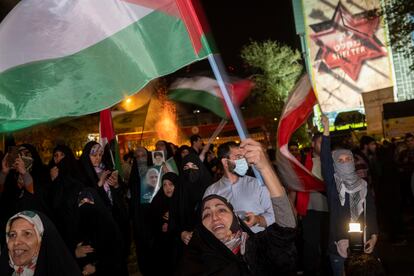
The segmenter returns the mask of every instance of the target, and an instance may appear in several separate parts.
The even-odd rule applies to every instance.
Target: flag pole
[[[233,104],[227,89],[226,83],[230,83],[225,68],[221,59],[219,55],[209,54],[207,57],[216,79],[222,92],[226,105],[229,110],[232,119],[238,133],[241,139],[246,139],[248,136],[248,132],[239,110]],[[181,15],[183,19],[190,19],[193,29],[186,23],[187,31],[192,39],[191,31],[196,31],[201,37],[202,44],[204,44],[212,53],[209,43],[206,38],[203,34],[203,27],[200,21],[192,1],[175,0],[176,4]],[[256,177],[261,184],[265,185],[259,172],[253,167],[253,170]],[[192,38],[193,46],[195,45]]]
[[[212,144],[212,143],[216,137],[217,137],[224,127],[228,122],[227,119],[222,119],[218,126],[214,132],[209,139],[207,143],[208,144]]]
[[[221,90],[223,97],[239,136],[243,140],[248,138],[248,133],[243,119],[238,108],[233,104],[232,100],[228,91],[226,83],[229,83],[229,79],[220,56],[221,55],[215,54],[217,55],[210,54],[208,56],[208,60]],[[260,174],[254,166],[252,166],[255,177],[256,177],[261,185],[265,185],[264,184],[263,180]]]

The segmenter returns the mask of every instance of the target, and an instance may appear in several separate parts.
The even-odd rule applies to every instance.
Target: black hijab
[[[47,276],[64,275],[71,276],[82,275],[76,262],[65,245],[53,223],[42,212],[34,211],[41,219],[44,229],[39,254],[36,265],[34,276]],[[0,257],[0,275],[8,276],[13,274],[13,270],[9,264],[9,256],[5,248]]]
[[[249,270],[248,265],[240,254],[234,254],[224,243],[219,240],[206,228],[200,223],[196,227],[193,233],[193,236],[183,258],[177,275],[246,275],[252,275]],[[223,197],[218,195],[213,194],[206,197],[201,203],[200,209],[203,210],[205,203],[210,200],[215,198],[221,201],[230,209],[233,214],[233,220],[230,229],[233,233],[239,231],[246,232],[249,236],[254,234],[244,223],[238,219],[233,210],[233,206]]]
[[[94,141],[89,141],[85,146],[79,159],[80,165],[83,171],[86,186],[93,187],[97,187],[97,184],[99,180],[97,173],[96,173],[94,168],[90,159],[90,153],[92,149],[92,147],[100,143],[98,143]]]
[[[46,202],[47,200],[47,187],[46,183],[48,183],[47,178],[46,169],[41,160],[39,155],[34,146],[27,144],[23,144],[18,147],[19,149],[23,147],[29,151],[33,159],[32,167],[30,174],[33,180],[34,193],[33,194],[29,192],[24,188],[19,188],[17,184],[18,174],[17,170],[10,170],[10,171],[6,178],[3,191],[0,195],[0,239],[1,244],[4,244],[4,235],[3,235],[7,220],[13,215],[24,210],[34,210],[44,212],[49,214]]]
[[[210,195],[204,199],[201,205],[203,209],[205,203],[211,199],[216,198],[226,204],[233,214],[233,219],[231,227],[232,232],[236,230],[246,233],[248,237],[245,242],[245,251],[243,256],[240,251],[236,254],[231,251],[224,243],[219,240],[205,227],[200,223],[194,230],[193,235],[178,271],[177,275],[270,275],[290,275],[295,270],[296,258],[296,252],[295,241],[296,233],[295,229],[286,227],[281,227],[274,223],[261,232],[255,234],[235,215],[232,205],[224,198],[218,195]]]
[[[189,161],[198,167],[198,169],[193,169],[183,170],[183,174],[180,176],[179,181],[181,185],[175,189],[175,195],[173,198],[172,226],[179,232],[186,231],[192,231],[196,224],[200,222],[200,215],[199,208],[205,191],[208,186],[212,184],[212,177],[197,155],[191,152],[183,160],[182,166],[184,167]]]
[[[83,242],[84,245],[91,245],[94,249],[93,254],[88,254],[90,258],[96,262],[96,276],[107,275],[128,275],[127,272],[126,264],[123,258],[123,242],[120,230],[117,224],[110,213],[105,206],[97,192],[92,188],[87,187],[82,190],[78,198],[78,205],[85,198],[89,198],[94,204],[84,203],[78,207],[78,237],[77,242]],[[83,265],[88,263],[89,260],[84,261],[80,260]]]
[[[76,221],[77,205],[77,199],[79,193],[83,187],[80,174],[79,166],[72,152],[68,146],[60,145],[54,148],[53,153],[60,151],[65,155],[59,163],[56,165],[53,158],[50,162],[48,167],[53,168],[55,165],[59,169],[58,176],[50,185],[49,198],[49,206],[52,214],[53,214],[52,218],[55,223],[57,228],[61,234],[63,239],[71,250],[75,248],[76,228],[75,224],[72,222]]]
[[[161,187],[157,193],[154,197],[150,205],[150,213],[152,224],[152,228],[155,230],[161,229],[162,224],[167,221],[164,220],[163,217],[166,212],[170,212],[172,203],[172,198],[167,197],[164,192],[163,188],[163,184],[164,180],[170,180],[173,184],[175,188],[174,190],[178,188],[178,177],[174,172],[169,172],[163,175],[161,183]],[[173,196],[174,198],[174,193]]]

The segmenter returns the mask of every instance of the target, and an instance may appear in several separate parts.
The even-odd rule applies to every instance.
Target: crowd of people
[[[294,191],[278,177],[273,151],[266,151],[261,144],[251,139],[221,144],[216,150],[210,145],[204,145],[200,136],[195,135],[190,138],[191,145],[178,146],[164,141],[158,141],[152,154],[145,147],[139,147],[125,155],[121,173],[116,169],[109,143],[104,147],[95,141],[87,142],[78,160],[68,146],[58,144],[53,151],[53,156],[48,165],[44,165],[35,148],[28,144],[10,147],[1,158],[0,187],[0,275],[128,275],[128,257],[135,256],[142,275],[295,275],[298,270],[304,270],[305,275],[365,275],[385,275],[375,252],[379,234],[384,232],[395,243],[404,244],[400,196],[407,207],[413,208],[412,184],[414,164],[414,136],[408,134],[402,143],[383,143],[380,147],[372,137],[363,136],[357,149],[331,139],[327,118],[323,117],[324,132],[313,135],[311,148],[300,151],[296,144],[289,144],[290,152],[310,171],[324,183],[325,191]],[[348,232],[348,223],[361,223],[363,249],[357,252]],[[253,167],[260,173],[261,179],[254,178]]]

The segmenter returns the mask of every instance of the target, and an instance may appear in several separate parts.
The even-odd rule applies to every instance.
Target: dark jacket
[[[322,175],[325,181],[327,197],[329,209],[330,222],[329,243],[329,251],[334,254],[337,254],[337,250],[334,242],[343,239],[348,239],[348,233],[350,218],[350,213],[349,194],[346,193],[346,197],[344,206],[341,205],[334,177],[334,170],[330,139],[327,135],[322,137],[321,154],[321,163]],[[369,188],[366,197],[367,239],[368,240],[372,234],[378,234],[378,227],[376,217],[376,209],[374,200]],[[364,214],[363,212],[358,220],[363,226],[364,218]]]

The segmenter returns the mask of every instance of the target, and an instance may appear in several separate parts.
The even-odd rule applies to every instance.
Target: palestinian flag
[[[222,118],[229,118],[230,115],[226,105],[220,88],[216,80],[208,77],[198,76],[199,77],[177,79],[169,88],[168,98],[171,100],[188,103],[200,106],[214,113]],[[249,94],[254,84],[249,80],[238,80],[228,84],[227,84],[229,92],[235,106],[239,106]]]
[[[293,133],[303,124],[304,124],[312,112],[314,104],[318,103],[308,76],[309,75],[304,74],[291,92],[284,106],[278,128],[277,137],[277,156],[278,171],[282,181],[290,190],[307,192],[312,191],[321,191],[325,190],[324,183],[315,176],[292,155],[288,149],[288,143]]]
[[[0,132],[12,131],[65,116],[79,116],[100,111],[120,102],[123,98],[139,91],[152,79],[169,74],[186,65],[205,58],[210,53],[205,36],[190,0],[25,0],[16,5],[0,24]]]

